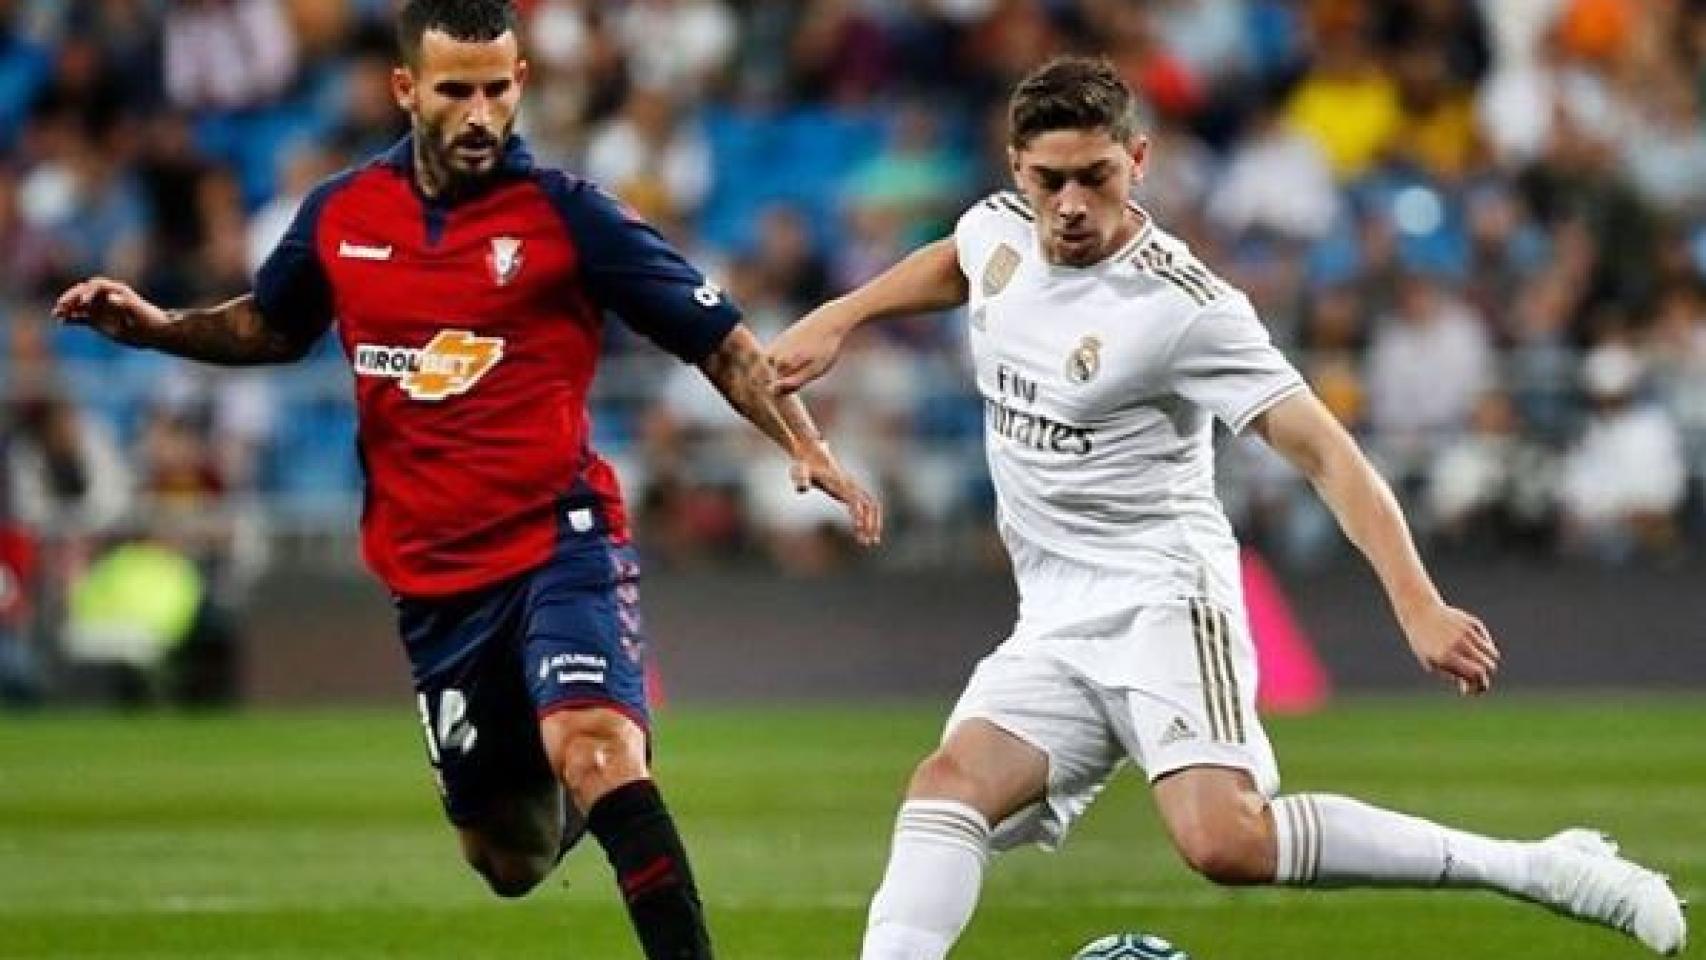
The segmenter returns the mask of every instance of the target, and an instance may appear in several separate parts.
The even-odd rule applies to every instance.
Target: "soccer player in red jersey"
[[[803,405],[775,397],[761,347],[724,294],[619,202],[586,180],[535,165],[513,126],[527,72],[510,0],[409,0],[399,13],[394,98],[412,119],[412,133],[388,152],[315,188],[246,295],[209,309],[163,310],[115,280],[93,277],[64,292],[55,315],[123,343],[223,365],[295,362],[333,325],[355,373],[361,458],[367,478],[362,551],[394,595],[432,761],[466,859],[501,897],[534,889],[585,829],[604,847],[648,959],[712,957],[703,910],[680,836],[650,773],[635,557],[615,476],[590,446],[587,401],[606,311],[703,372],[734,407],[793,456],[795,486],[819,488],[848,506],[858,540],[872,544],[880,533],[880,510],[831,457]]]

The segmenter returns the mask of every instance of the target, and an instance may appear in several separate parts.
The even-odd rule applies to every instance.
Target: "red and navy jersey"
[[[723,293],[618,201],[588,181],[535,165],[521,140],[511,138],[501,169],[477,189],[450,201],[425,196],[414,182],[412,139],[407,138],[372,162],[323,182],[308,196],[289,230],[257,275],[254,301],[268,324],[315,333],[333,322],[355,375],[361,459],[366,475],[362,549],[370,567],[397,595],[438,597],[487,586],[546,562],[565,522],[582,532],[593,521],[619,539],[626,537],[625,515],[613,470],[590,448],[587,398],[600,349],[602,318],[607,311],[686,362],[699,362],[717,348],[740,318]]]

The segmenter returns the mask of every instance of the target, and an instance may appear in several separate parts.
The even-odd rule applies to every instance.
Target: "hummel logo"
[[[1165,747],[1175,743],[1187,740],[1196,739],[1197,736],[1180,716],[1176,716],[1164,731],[1159,742],[1159,746]]]
[[[391,245],[377,246],[356,244],[348,241],[341,241],[338,250],[338,256],[345,258],[378,261],[386,261],[390,259],[393,249]]]

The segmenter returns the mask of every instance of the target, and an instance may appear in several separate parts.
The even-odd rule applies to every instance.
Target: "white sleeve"
[[[1004,215],[993,208],[990,199],[986,198],[970,206],[958,219],[953,235],[958,259],[962,273],[969,278],[976,277],[1002,236],[1001,221]]]
[[[1303,378],[1272,342],[1247,299],[1237,296],[1213,302],[1190,319],[1175,344],[1170,368],[1174,392],[1213,414],[1235,433],[1241,433],[1251,421],[1289,395],[1306,387]]]

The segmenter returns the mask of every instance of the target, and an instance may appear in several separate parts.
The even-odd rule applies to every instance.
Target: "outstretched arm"
[[[881,530],[881,510],[876,500],[848,476],[834,458],[810,414],[797,396],[777,397],[772,374],[758,339],[745,325],[738,325],[726,336],[721,345],[700,363],[701,370],[732,406],[786,452],[793,459],[792,476],[796,487],[801,493],[815,486],[845,505],[853,521],[855,538],[867,547],[879,541]]]
[[[1489,689],[1501,656],[1486,626],[1475,616],[1446,604],[1423,566],[1398,503],[1385,482],[1360,451],[1356,443],[1313,393],[1302,389],[1261,414],[1252,424],[1266,442],[1306,475],[1337,518],[1342,529],[1373,566],[1414,654],[1427,670],[1452,676],[1464,693],[1482,693]]]
[[[85,325],[116,342],[130,346],[145,347],[207,363],[236,366],[293,362],[306,354],[320,330],[286,331],[268,324],[257,308],[251,293],[210,308],[167,311],[151,303],[123,283],[99,276],[70,287],[56,302],[53,313],[61,322]]]
[[[816,309],[781,334],[770,346],[771,363],[777,373],[776,390],[783,394],[791,394],[826,373],[834,365],[845,337],[863,322],[888,316],[945,309],[963,304],[968,296],[967,281],[959,266],[954,239],[945,238],[922,247],[859,288]]]

